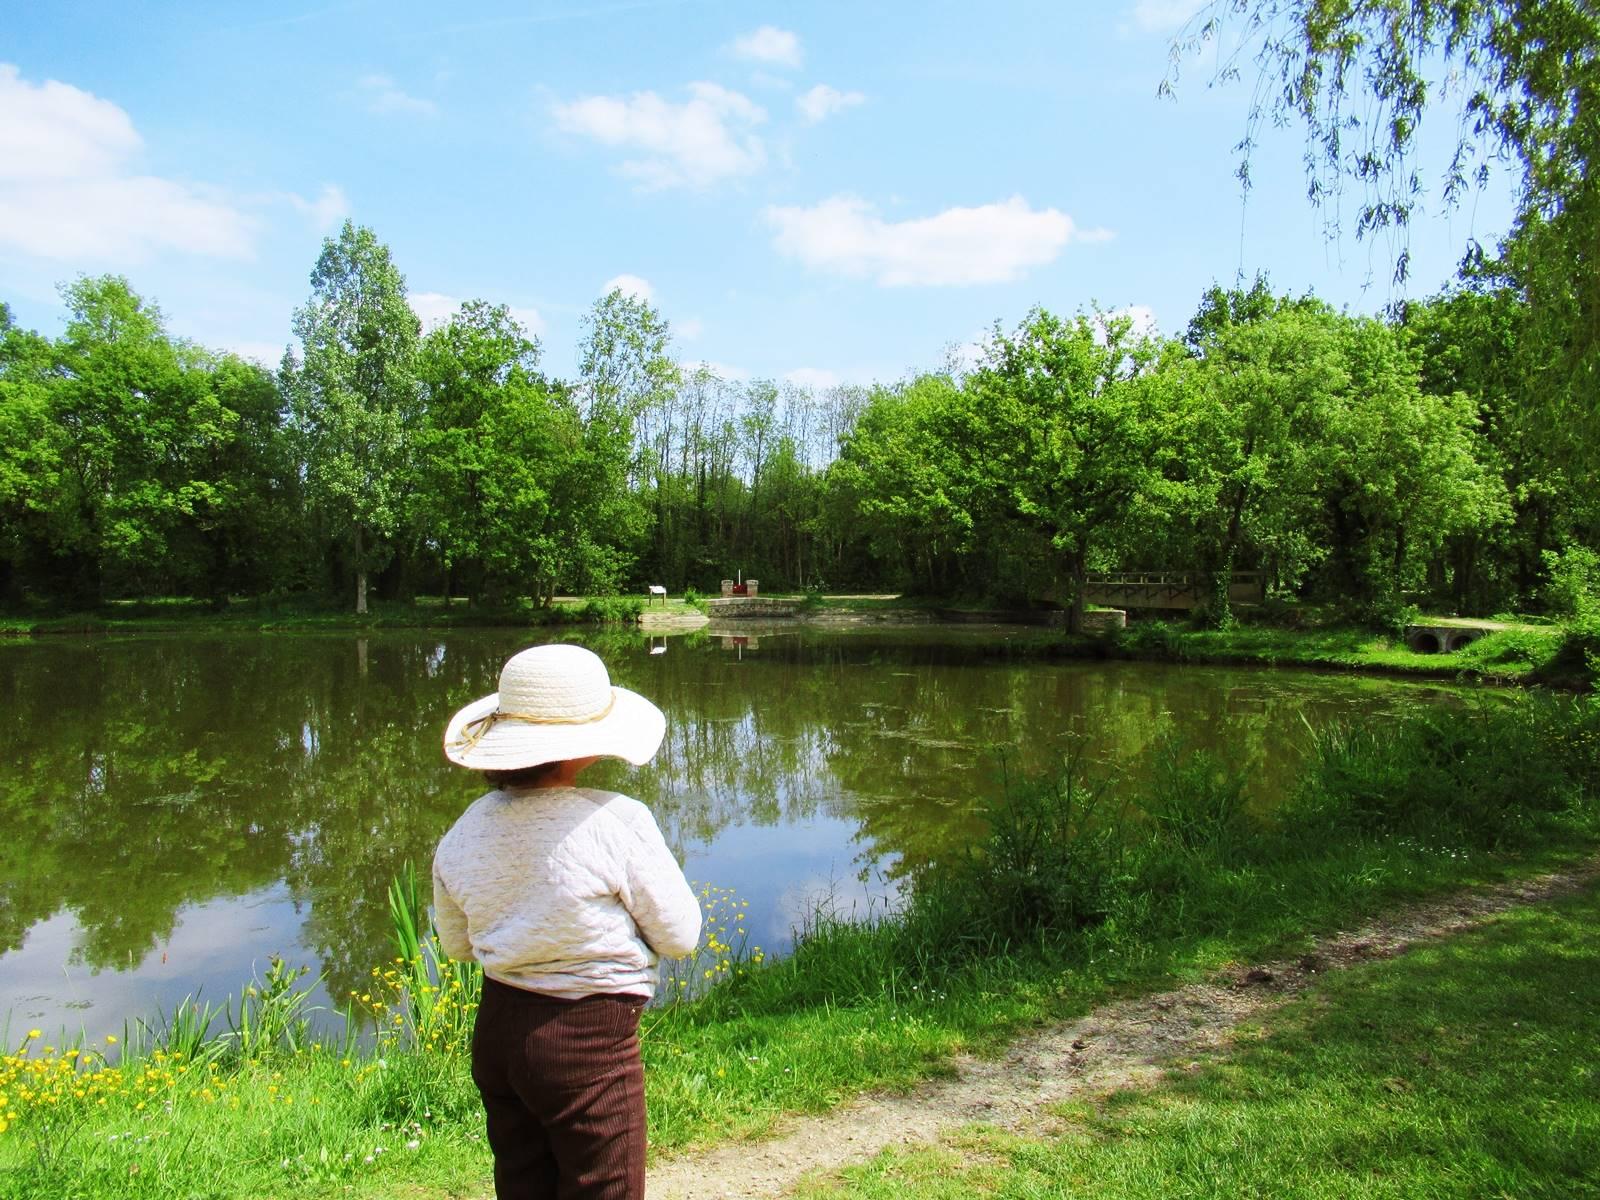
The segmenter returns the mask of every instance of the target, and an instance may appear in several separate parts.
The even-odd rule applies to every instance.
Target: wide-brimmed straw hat
[[[503,666],[497,692],[466,705],[451,718],[444,736],[445,755],[453,763],[478,770],[514,770],[556,761],[594,756],[616,757],[641,766],[655,754],[665,733],[665,717],[655,705],[636,693],[611,685],[605,665],[593,652],[574,644],[536,646],[517,653]]]

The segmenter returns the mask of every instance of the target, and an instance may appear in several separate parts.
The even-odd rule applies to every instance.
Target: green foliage
[[[1218,0],[1177,55],[1226,42],[1231,63],[1254,55],[1260,72],[1239,174],[1247,186],[1260,123],[1298,119],[1305,126],[1309,192],[1338,230],[1342,187],[1352,182],[1363,191],[1355,222],[1358,235],[1408,226],[1427,184],[1413,160],[1429,117],[1453,132],[1455,147],[1440,180],[1444,202],[1454,205],[1490,179],[1497,159],[1520,171],[1516,213],[1493,259],[1475,239],[1464,247],[1463,273],[1471,282],[1507,283],[1526,302],[1526,319],[1516,322],[1516,354],[1506,356],[1518,376],[1519,412],[1507,411],[1513,431],[1527,440],[1509,456],[1528,468],[1524,508],[1554,513],[1536,489],[1555,472],[1572,481],[1593,476],[1600,459],[1600,412],[1592,403],[1600,361],[1600,279],[1574,265],[1587,261],[1600,226],[1600,186],[1589,167],[1600,153],[1600,129],[1575,115],[1589,110],[1600,87],[1600,12],[1569,0]],[[1395,262],[1396,278],[1404,279],[1410,262],[1402,243]]]
[[[346,220],[337,239],[327,238],[311,275],[312,298],[294,314],[293,327],[303,346],[303,362],[286,355],[282,374],[301,451],[308,496],[320,518],[348,548],[356,581],[355,612],[366,612],[368,572],[384,567],[394,552],[393,540],[403,527],[410,498],[408,474],[418,403],[414,364],[420,323],[407,304],[405,280],[373,232]]]
[[[1105,782],[1091,780],[1075,755],[1056,776],[1012,784],[988,815],[989,833],[970,860],[952,869],[948,878],[933,886],[947,886],[968,899],[967,939],[999,944],[1062,936],[1105,920],[1127,879],[1126,805],[1114,801]]]
[[[1246,817],[1246,773],[1242,766],[1231,764],[1209,751],[1190,748],[1168,735],[1153,749],[1154,767],[1148,784],[1140,794],[1139,810],[1154,828],[1154,844],[1219,865],[1228,865],[1257,830]]]
[[[893,587],[932,600],[1066,608],[1077,627],[1084,576],[1114,568],[1198,571],[1212,582],[1194,625],[1231,631],[1230,574],[1261,570],[1270,596],[1322,601],[1390,631],[1407,601],[1468,613],[1544,605],[1577,615],[1594,591],[1592,547],[1600,529],[1586,442],[1562,416],[1540,359],[1526,296],[1486,281],[1376,320],[1336,313],[1312,296],[1275,296],[1262,276],[1248,288],[1208,289],[1182,343],[1138,333],[1125,315],[1033,311],[1012,330],[994,329],[976,366],[871,389],[833,388],[820,395],[769,380],[730,383],[705,366],[685,374],[673,362],[667,324],[648,303],[613,292],[586,318],[577,379],[541,375],[538,346],[504,306],[472,300],[420,340],[399,270],[373,232],[349,224],[325,244],[278,375],[170,337],[157,310],[117,277],[78,280],[64,290],[73,319],[53,341],[0,321],[0,603],[26,611],[128,596],[189,595],[220,609],[237,597],[284,599],[372,589],[389,604],[420,593],[466,599],[480,620],[569,593],[597,596],[655,582],[707,591],[741,571],[771,591]]]
[[[1535,823],[1595,798],[1589,789],[1600,765],[1600,706],[1532,696],[1521,703],[1477,710],[1470,715],[1427,711],[1382,727],[1333,726],[1313,734],[1311,763],[1286,811],[1285,820],[1322,828],[1458,841],[1476,847],[1491,848],[1524,841]]]
[[[645,600],[631,596],[592,597],[576,610],[579,619],[588,622],[615,623],[637,623],[645,609]]]
[[[1547,575],[1543,593],[1547,610],[1555,616],[1583,621],[1600,617],[1600,553],[1586,546],[1572,544],[1559,551],[1544,551],[1542,557]]]

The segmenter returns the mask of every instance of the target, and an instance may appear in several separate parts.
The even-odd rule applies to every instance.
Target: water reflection
[[[528,636],[507,630],[474,634],[57,639],[0,648],[0,983],[0,1016],[103,1034],[133,1016],[197,990],[219,1000],[276,952],[325,970],[331,995],[345,995],[388,951],[385,883],[407,859],[426,864],[438,836],[479,790],[475,777],[445,764],[438,745],[447,716],[462,703],[493,689],[499,666]],[[968,841],[1002,771],[1033,772],[1057,763],[1075,736],[1106,773],[1137,772],[1151,742],[1173,728],[1248,765],[1261,803],[1280,787],[1309,721],[1437,699],[1439,689],[1348,678],[1022,660],[994,637],[925,631],[649,639],[632,633],[584,639],[606,658],[616,681],[650,696],[670,715],[667,742],[649,769],[603,765],[595,779],[649,802],[693,878],[735,888],[749,901],[758,939],[774,950],[821,892],[858,909],[892,902],[898,874]]]

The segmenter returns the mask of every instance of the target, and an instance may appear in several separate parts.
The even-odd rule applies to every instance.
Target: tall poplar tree
[[[327,238],[311,276],[312,294],[307,304],[295,311],[293,327],[303,346],[303,361],[290,367],[286,384],[301,442],[307,495],[338,542],[348,551],[356,576],[356,613],[366,613],[369,572],[383,568],[393,552],[393,539],[403,524],[410,440],[418,403],[415,361],[421,323],[407,304],[405,280],[372,230],[346,220],[337,239]]]

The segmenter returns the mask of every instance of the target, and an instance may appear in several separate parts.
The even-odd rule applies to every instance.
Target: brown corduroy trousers
[[[497,1200],[643,1200],[646,1135],[643,1075],[637,1032],[645,997],[630,995],[598,995],[567,1001],[515,988],[485,977],[472,1043],[472,1074],[485,1105]]]

